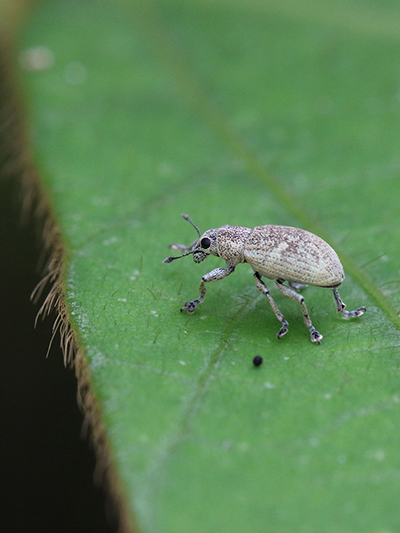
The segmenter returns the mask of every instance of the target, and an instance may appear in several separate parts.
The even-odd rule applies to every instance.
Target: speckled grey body
[[[334,287],[340,285],[344,278],[344,271],[336,252],[322,239],[311,233],[301,229],[283,226],[270,225],[266,226],[257,226],[247,238],[244,249],[244,257],[251,266],[262,275],[270,279],[282,279],[296,283],[326,287]]]
[[[311,285],[332,288],[338,311],[350,318],[361,316],[367,310],[363,306],[354,311],[346,311],[337,289],[345,277],[342,265],[335,251],[323,240],[310,232],[292,227],[272,225],[258,226],[253,229],[240,226],[224,226],[206,231],[202,236],[187,215],[181,215],[194,226],[200,238],[188,247],[176,244],[170,247],[187,252],[180,256],[166,258],[163,262],[167,263],[192,253],[195,262],[201,262],[210,254],[225,259],[227,268],[217,268],[203,276],[199,288],[200,295],[198,299],[188,302],[180,309],[193,313],[198,304],[202,302],[206,293],[205,283],[222,279],[232,273],[238,264],[247,262],[253,269],[257,288],[267,297],[274,312],[281,324],[277,337],[282,336],[288,332],[287,323],[261,278],[262,276],[275,280],[280,291],[287,297],[296,301],[301,305],[304,322],[310,332],[312,342],[320,343],[322,336],[313,326],[303,297],[297,290],[305,285]]]

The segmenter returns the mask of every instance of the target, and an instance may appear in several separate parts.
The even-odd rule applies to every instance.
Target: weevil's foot
[[[278,339],[279,339],[288,332],[288,323],[284,318],[282,321],[282,326],[278,333],[276,334],[277,338]]]
[[[366,313],[366,307],[364,306],[362,306],[356,310],[352,311],[347,311],[343,309],[342,310],[343,315],[347,317],[348,318],[353,318],[358,317],[364,314],[365,311]]]
[[[199,302],[195,300],[196,301],[190,301],[185,303],[185,305],[179,310],[182,312],[186,310],[187,310],[189,314],[193,314]]]
[[[321,344],[320,343],[323,338],[323,335],[322,335],[313,327],[310,328],[311,341],[317,344]]]

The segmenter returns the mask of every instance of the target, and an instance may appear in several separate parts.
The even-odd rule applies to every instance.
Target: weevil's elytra
[[[195,300],[186,302],[181,311],[194,312],[199,303],[203,301],[207,290],[205,284],[212,281],[220,280],[231,274],[239,263],[248,263],[253,269],[256,286],[267,298],[277,318],[281,323],[281,327],[277,334],[278,339],[288,332],[288,323],[271,296],[267,287],[262,280],[262,276],[275,280],[278,288],[283,295],[298,302],[301,307],[304,322],[310,333],[311,341],[319,344],[323,337],[313,326],[303,297],[297,290],[304,286],[311,285],[333,289],[338,312],[349,318],[360,317],[367,309],[363,306],[353,311],[347,311],[337,289],[345,277],[342,265],[335,251],[321,238],[307,231],[292,227],[272,225],[258,226],[253,229],[239,226],[224,226],[206,231],[203,236],[187,215],[182,215],[184,219],[190,222],[198,233],[198,239],[188,247],[178,244],[172,244],[171,248],[187,252],[179,256],[165,258],[163,262],[168,263],[191,254],[195,263],[201,263],[209,254],[225,259],[226,268],[216,268],[202,277],[199,288],[200,296]]]
[[[315,235],[304,230],[282,226],[259,226],[254,229],[246,242],[244,256],[254,269],[262,275],[270,279],[281,279],[297,283],[301,279],[303,284],[331,287],[340,285],[344,278],[344,271],[336,252],[324,241]]]

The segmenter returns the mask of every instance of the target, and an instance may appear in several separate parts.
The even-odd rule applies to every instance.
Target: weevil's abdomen
[[[342,265],[335,251],[321,238],[307,231],[292,227],[268,225],[256,227],[246,241],[245,246],[245,258],[255,271],[270,279],[281,279],[298,283],[327,287],[334,287],[340,285],[344,278],[344,273]]]

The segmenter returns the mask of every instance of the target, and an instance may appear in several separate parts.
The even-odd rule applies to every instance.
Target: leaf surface
[[[21,46],[25,53],[38,45],[50,51],[55,63],[45,70],[25,70],[24,80],[37,162],[61,228],[68,256],[65,291],[73,324],[90,363],[92,387],[99,401],[120,476],[141,531],[146,532],[294,532],[396,531],[400,526],[396,498],[400,485],[399,283],[400,63],[400,10],[396,2],[356,1],[250,1],[243,4],[235,0],[128,2],[42,0],[27,25]],[[228,279],[210,285],[206,298],[193,316],[178,313],[184,302],[197,297],[201,275],[222,264],[216,257],[196,266],[189,257],[165,266],[169,242],[192,243],[197,234],[179,215],[187,212],[202,231],[227,224],[251,227],[264,224],[294,225],[319,234],[339,252],[347,275],[340,292],[350,310],[365,304],[367,312],[360,320],[340,320],[330,291],[311,286],[303,291],[315,326],[325,336],[320,347],[311,344],[297,303],[284,299],[269,281],[271,292],[289,322],[289,334],[277,341],[278,322],[264,297],[256,290],[249,265],[240,265]],[[258,369],[251,364],[254,355],[262,355],[264,362]]]

